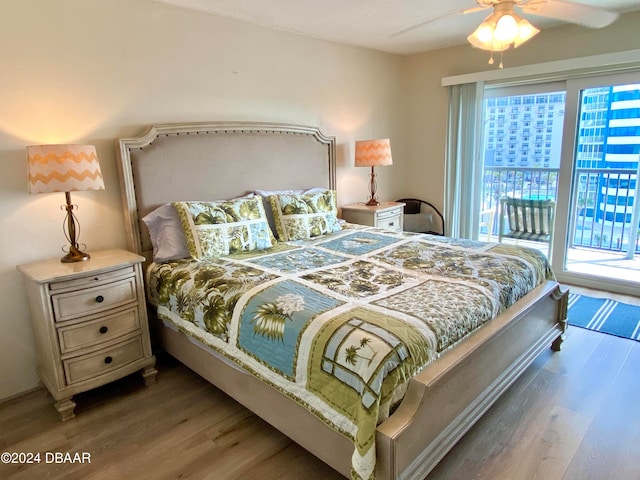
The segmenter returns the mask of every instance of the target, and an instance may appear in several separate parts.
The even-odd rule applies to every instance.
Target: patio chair
[[[548,247],[547,257],[550,258],[553,238],[554,219],[556,202],[552,200],[537,200],[506,197],[500,199],[499,226],[499,242],[506,238],[547,243]],[[505,227],[505,219],[507,223],[508,230]]]
[[[438,209],[433,205],[427,201],[415,198],[404,198],[395,201],[405,203],[404,212],[404,231],[433,234],[442,236],[445,232],[444,225],[444,218]]]
[[[491,242],[493,233],[494,226],[495,208],[489,208],[484,210],[480,211],[479,216],[480,217],[479,228],[481,230],[486,227],[487,242]]]

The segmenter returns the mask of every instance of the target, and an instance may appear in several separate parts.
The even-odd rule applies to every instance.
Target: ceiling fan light
[[[502,52],[512,47],[515,48],[529,40],[539,32],[537,28],[521,17],[513,11],[513,2],[505,1],[494,5],[494,12],[485,18],[472,34],[467,37],[468,42],[475,47],[481,49],[493,52]]]
[[[516,48],[522,44],[529,40],[537,34],[540,30],[534,26],[525,19],[521,18],[518,24],[518,34],[514,41],[514,48]]]
[[[519,30],[517,21],[512,14],[503,14],[497,21],[495,25],[494,38],[501,43],[512,43],[517,38]]]
[[[468,38],[469,42],[481,48],[485,45],[490,45],[493,39],[493,34],[494,30],[492,25],[487,22],[483,22]]]
[[[509,48],[510,44],[498,40],[495,35],[495,27],[496,23],[495,21],[497,14],[493,14],[488,16],[483,23],[479,25],[473,33],[467,37],[468,42],[473,46],[477,48],[489,51],[503,51]]]

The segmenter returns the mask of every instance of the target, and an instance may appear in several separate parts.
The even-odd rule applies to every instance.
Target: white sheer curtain
[[[476,239],[478,234],[480,196],[481,192],[482,172],[481,144],[482,138],[482,113],[484,81],[449,86],[449,107],[447,133],[444,212],[446,221],[446,235],[457,238]]]

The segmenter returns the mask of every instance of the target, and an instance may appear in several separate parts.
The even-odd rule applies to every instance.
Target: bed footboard
[[[566,326],[568,292],[561,289],[556,282],[549,281],[535,289],[508,311],[498,317],[422,371],[412,381],[403,402],[392,416],[378,427],[377,442],[377,479],[423,479],[470,428],[535,359],[545,348],[559,349]]]

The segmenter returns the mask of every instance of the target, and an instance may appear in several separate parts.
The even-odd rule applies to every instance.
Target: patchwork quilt
[[[272,249],[203,260],[183,260],[151,265],[147,277],[152,302],[158,307],[158,316],[221,354],[309,409],[321,420],[353,441],[352,478],[372,479],[375,467],[375,431],[378,421],[385,416],[413,375],[545,280],[554,277],[545,258],[539,251],[512,246],[459,240],[421,234],[399,233],[350,225],[340,231],[312,240],[276,244]]]

